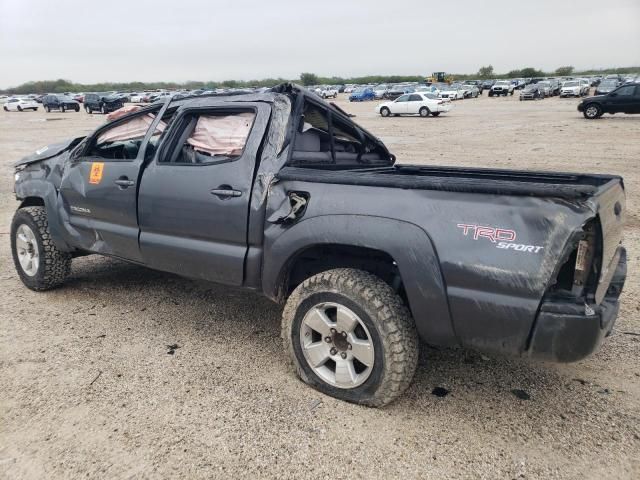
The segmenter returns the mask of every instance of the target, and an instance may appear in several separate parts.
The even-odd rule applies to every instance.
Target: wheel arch
[[[431,343],[441,345],[457,344],[449,310],[445,284],[437,254],[429,236],[422,228],[410,223],[390,218],[358,215],[326,215],[303,220],[275,236],[268,228],[266,233],[262,277],[262,289],[266,296],[280,303],[284,301],[298,281],[307,273],[313,274],[333,268],[358,268],[376,274],[396,289],[406,302],[414,317],[420,336]]]
[[[17,198],[21,201],[19,208],[34,206],[44,206],[46,210],[49,229],[52,239],[57,249],[63,252],[70,252],[74,250],[65,240],[64,230],[58,214],[58,199],[57,192],[53,184],[47,181],[40,179],[31,179],[16,183],[15,189]]]

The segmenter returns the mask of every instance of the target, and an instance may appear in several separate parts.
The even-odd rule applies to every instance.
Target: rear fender
[[[281,290],[292,260],[301,252],[311,247],[336,244],[373,249],[387,253],[397,264],[416,325],[420,336],[429,343],[439,345],[455,345],[457,342],[450,316],[445,286],[437,254],[427,233],[414,224],[384,217],[352,215],[313,216],[290,226],[269,225],[265,232],[265,253],[263,262],[263,291],[270,298],[277,300],[282,296]]]

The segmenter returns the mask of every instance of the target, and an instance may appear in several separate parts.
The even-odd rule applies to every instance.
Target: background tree
[[[316,74],[310,73],[301,73],[300,78],[300,82],[305,86],[314,85],[318,84],[318,78]]]
[[[478,72],[478,76],[481,78],[486,79],[493,77],[494,73],[494,69],[492,65],[491,65],[481,67],[480,68]]]
[[[574,67],[572,66],[560,66],[562,67],[558,67],[555,71],[556,76],[571,76],[574,71]]]

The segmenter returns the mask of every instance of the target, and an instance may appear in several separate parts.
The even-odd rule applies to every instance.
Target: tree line
[[[298,79],[270,78],[246,81],[238,80],[212,81],[164,82],[109,82],[89,84],[75,83],[66,79],[38,81],[30,81],[18,86],[5,89],[0,89],[0,93],[23,94],[33,93],[37,94],[52,93],[77,92],[132,91],[187,89],[243,88],[254,87],[269,87],[285,82],[299,83],[306,86],[313,85],[372,84],[386,83],[423,82],[430,75],[374,75],[355,77],[325,77],[309,72],[303,72]],[[555,76],[611,74],[626,74],[640,71],[640,67],[627,67],[576,71],[573,66],[562,66],[551,72],[546,72],[533,67],[526,67],[500,74],[495,72],[492,65],[481,66],[477,73],[469,74],[447,74],[458,80],[476,79],[521,78]]]

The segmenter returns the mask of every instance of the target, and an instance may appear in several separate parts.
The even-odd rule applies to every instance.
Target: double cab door
[[[64,213],[68,217],[74,244],[93,252],[109,254],[144,264],[157,269],[227,284],[241,285],[244,276],[249,208],[256,158],[270,116],[270,107],[262,103],[232,103],[198,101],[164,112],[160,121],[154,122],[157,111],[149,111],[113,122],[85,141],[81,152],[76,152],[63,179],[60,191]]]

